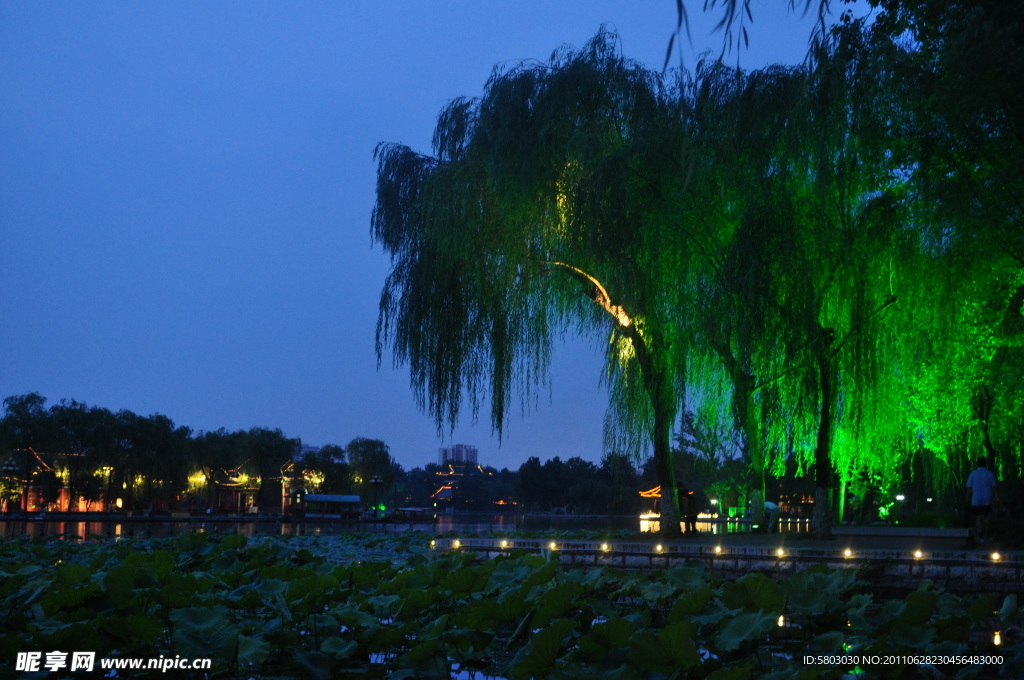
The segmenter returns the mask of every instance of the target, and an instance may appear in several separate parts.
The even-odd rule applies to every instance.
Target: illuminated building
[[[455,444],[449,447],[441,447],[438,451],[438,464],[443,466],[450,464],[461,464],[475,466],[478,464],[478,449],[474,446],[462,444]]]

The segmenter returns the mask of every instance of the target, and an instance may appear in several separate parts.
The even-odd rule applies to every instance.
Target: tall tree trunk
[[[598,279],[579,268],[562,262],[546,262],[562,268],[583,284],[592,300],[614,318],[622,334],[629,340],[640,367],[645,391],[650,401],[653,414],[652,442],[661,491],[661,514],[658,531],[667,536],[682,536],[678,491],[671,454],[671,435],[678,407],[678,399],[673,383],[673,374],[669,367],[670,363],[667,343],[654,332],[642,335],[634,320],[624,307],[612,299],[607,290]]]
[[[833,490],[835,486],[835,473],[832,466],[831,453],[833,430],[835,387],[834,359],[831,346],[835,335],[832,329],[820,328],[821,344],[817,353],[817,361],[819,372],[819,385],[820,401],[819,420],[815,453],[815,499],[814,522],[815,532],[821,536],[830,536],[833,520]]]
[[[734,396],[737,421],[744,435],[746,451],[750,464],[748,481],[749,485],[748,507],[750,512],[752,526],[763,526],[765,521],[765,491],[766,463],[761,440],[760,422],[756,414],[754,376],[740,368],[738,362],[732,360],[730,368],[733,374]]]
[[[843,474],[838,477],[838,493],[836,503],[836,513],[835,518],[837,523],[842,524],[845,518],[845,513],[846,499],[848,483],[847,474]]]
[[[719,336],[712,335],[712,345],[722,361],[731,378],[733,386],[733,405],[735,422],[744,436],[744,451],[749,462],[747,507],[750,513],[752,525],[763,525],[765,518],[765,489],[766,467],[761,439],[760,422],[757,413],[755,401],[755,376],[748,371],[744,370],[739,360],[735,357],[727,340]]]
[[[663,365],[666,359],[658,350],[660,345],[654,339],[655,352],[632,324],[622,330],[630,340],[640,366],[646,392],[650,400],[654,418],[652,440],[656,468],[661,488],[661,507],[659,525],[659,532],[668,537],[677,537],[682,535],[678,490],[671,452],[671,435],[677,411],[677,403],[671,377]]]
[[[661,508],[659,526],[660,533],[666,536],[675,537],[682,535],[677,482],[671,455],[671,431],[674,417],[670,416],[666,418],[664,413],[659,416],[656,408],[653,438],[654,453],[659,481],[661,485]]]
[[[983,447],[990,462],[990,469],[995,472],[997,464],[998,452],[991,438],[989,423],[995,404],[995,392],[990,386],[983,386],[975,398],[975,411],[981,425]]]

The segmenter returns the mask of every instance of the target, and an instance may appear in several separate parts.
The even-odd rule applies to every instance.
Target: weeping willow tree
[[[815,479],[815,521],[818,532],[829,533],[833,519],[843,517],[845,491],[855,471],[864,467],[868,458],[886,453],[869,449],[870,431],[879,424],[877,406],[893,404],[892,381],[884,380],[886,325],[899,298],[899,278],[904,260],[913,250],[904,230],[906,219],[902,205],[902,184],[891,163],[893,110],[873,79],[875,64],[864,50],[859,31],[840,28],[831,34],[812,58],[808,78],[806,115],[792,121],[802,140],[786,169],[779,172],[788,186],[794,213],[793,251],[784,289],[784,306],[803,347],[801,390],[805,399],[816,405],[817,422],[810,450]]]
[[[761,511],[766,471],[781,468],[787,456],[795,456],[798,470],[815,473],[817,528],[827,534],[833,517],[841,514],[844,485],[866,465],[865,434],[880,404],[891,405],[898,395],[883,369],[886,312],[897,302],[896,275],[908,246],[901,232],[900,186],[890,178],[888,139],[878,119],[889,115],[871,110],[880,104],[863,73],[862,53],[841,32],[821,47],[809,67],[772,67],[747,74],[715,65],[699,81],[697,104],[703,128],[700,139],[710,150],[720,187],[722,220],[712,233],[712,257],[704,278],[702,339],[731,380],[731,410],[750,460],[752,511]]]
[[[940,494],[951,490],[961,506],[967,503],[962,486],[978,455],[986,455],[1004,482],[1018,482],[1024,417],[1024,322],[1024,271],[1008,258],[981,256],[963,235],[950,228],[945,238],[936,239],[930,229],[920,233],[921,251],[915,277],[902,286],[914,299],[913,305],[901,306],[898,317],[901,328],[911,330],[900,337],[902,354],[895,354],[895,365],[903,378],[908,430],[916,435],[918,466],[927,469],[932,488]]]
[[[1005,114],[1020,102],[1019,91],[995,76],[990,59],[977,60],[977,43],[965,37],[987,21],[994,36],[1005,35],[992,6],[983,11],[967,3],[953,9],[939,2],[929,21],[909,20],[902,3],[890,3],[881,20],[868,29],[854,22],[839,28],[816,58],[815,91],[819,104],[811,108],[819,135],[807,132],[817,162],[807,203],[819,219],[817,233],[826,233],[829,222],[843,227],[833,242],[842,243],[847,275],[835,278],[835,295],[826,295],[820,321],[837,332],[830,352],[815,351],[817,365],[833,375],[835,396],[830,456],[838,479],[816,485],[838,489],[836,511],[841,517],[843,493],[853,470],[884,477],[883,469],[906,467],[916,482],[935,490],[962,485],[969,453],[984,451],[997,460],[1007,447],[994,444],[1019,427],[1020,321],[1022,293],[1019,254],[1020,174],[1006,171],[1020,155],[1019,117]],[[917,32],[921,42],[905,41],[908,25]],[[973,67],[978,84],[963,75]],[[985,51],[1002,52],[987,42]]]
[[[777,181],[776,166],[795,155],[794,147],[801,143],[789,121],[805,105],[806,77],[801,69],[777,66],[749,73],[725,67],[722,63],[705,61],[699,64],[689,90],[690,119],[696,129],[695,146],[707,160],[708,171],[715,188],[706,199],[712,213],[705,217],[708,253],[703,274],[692,280],[700,307],[699,343],[693,347],[694,367],[689,381],[700,391],[702,401],[712,400],[712,412],[729,413],[749,468],[748,482],[751,514],[756,525],[763,519],[765,479],[774,455],[777,464],[787,442],[772,441],[770,431],[786,431],[791,440],[805,410],[780,400],[781,387],[797,349],[790,321],[780,313],[781,280],[791,265],[786,248],[795,224],[788,187]],[[714,388],[724,380],[728,387]]]
[[[1024,346],[1024,175],[1024,94],[1016,76],[1024,65],[1021,35],[1024,4],[1000,2],[885,1],[877,3],[883,10],[869,28],[872,51],[886,54],[889,68],[878,73],[886,88],[895,93],[910,122],[899,136],[905,140],[898,156],[912,194],[914,219],[923,252],[927,257],[920,270],[929,274],[920,298],[931,300],[917,315],[924,320],[915,354],[917,376],[907,396],[922,443],[958,485],[970,467],[967,457],[987,453],[1006,482],[1019,482],[1022,456]]]
[[[680,531],[676,479],[669,457],[673,428],[680,407],[692,304],[681,281],[698,256],[687,216],[699,213],[702,205],[679,112],[678,93],[657,75],[620,55],[614,35],[602,31],[583,48],[556,50],[548,63],[526,63],[493,73],[479,99],[455,99],[439,113],[430,156],[397,144],[380,144],[374,153],[379,165],[372,235],[392,256],[392,269],[382,290],[377,335],[378,359],[390,346],[396,365],[408,365],[415,397],[441,428],[454,425],[465,405],[475,414],[489,400],[491,424],[498,434],[515,395],[527,402],[546,378],[552,342],[569,330],[607,344],[607,378],[611,399],[608,435],[637,443],[644,437],[652,446],[662,490],[662,531],[674,534]]]

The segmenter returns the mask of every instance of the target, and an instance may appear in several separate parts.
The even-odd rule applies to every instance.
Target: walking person
[[[986,457],[980,457],[977,462],[977,466],[967,479],[966,486],[971,492],[971,502],[969,515],[974,518],[975,530],[975,536],[979,542],[984,542],[988,537],[988,522],[994,497],[994,492],[997,482],[995,475],[988,468],[988,462]]]
[[[679,495],[680,513],[683,519],[684,534],[693,534],[697,533],[696,522],[698,514],[698,510],[694,492],[690,490],[682,484],[679,488]]]
[[[765,508],[765,513],[767,521],[766,529],[766,533],[771,533],[778,530],[777,523],[780,516],[780,507],[774,502],[766,500],[764,504]]]

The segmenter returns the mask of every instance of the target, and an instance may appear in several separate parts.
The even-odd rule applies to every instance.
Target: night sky
[[[431,418],[417,411],[405,369],[393,370],[389,355],[378,372],[374,344],[378,298],[390,261],[370,240],[369,219],[375,197],[374,146],[381,141],[401,142],[428,153],[436,115],[450,98],[479,95],[493,66],[546,58],[561,44],[583,45],[604,23],[619,33],[624,54],[660,70],[676,15],[672,0],[604,2],[249,2],[0,2],[0,399],[37,391],[54,403],[66,397],[109,409],[162,414],[195,431],[269,426],[312,445],[341,444],[359,436],[382,439],[406,469],[434,461],[438,446],[457,441],[478,446],[482,464],[516,468],[529,456],[600,459],[606,395],[600,385],[602,347],[570,340],[554,353],[550,389],[524,417],[512,412],[501,446],[485,420],[474,427],[468,411],[454,434],[439,438]],[[743,67],[802,62],[813,17],[786,16],[783,0],[755,3],[750,47],[739,55]],[[693,45],[682,43],[687,65],[705,48],[721,51],[722,35],[710,33],[717,16],[693,16]]]

